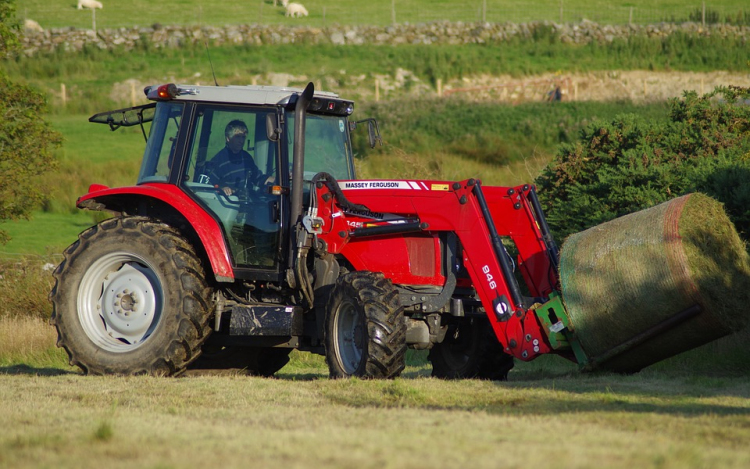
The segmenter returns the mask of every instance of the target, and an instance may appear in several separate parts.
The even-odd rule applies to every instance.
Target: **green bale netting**
[[[648,209],[624,216],[569,237],[562,246],[560,265],[561,293],[575,332],[592,368],[623,372],[634,372],[666,358],[696,347],[741,329],[748,322],[750,298],[750,263],[745,247],[720,203],[696,192]]]

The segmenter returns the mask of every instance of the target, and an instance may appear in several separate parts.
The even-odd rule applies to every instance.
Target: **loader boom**
[[[481,188],[481,182],[472,179],[460,182],[430,181],[342,181],[338,183],[345,200],[341,202],[328,184],[318,184],[316,211],[322,225],[319,237],[327,243],[329,252],[342,255],[351,261],[356,269],[382,271],[396,284],[424,283],[426,278],[445,288],[446,278],[439,275],[416,277],[414,269],[392,268],[393,264],[404,265],[405,259],[388,244],[413,236],[417,239],[439,238],[441,233],[454,233],[460,242],[462,263],[479,298],[496,336],[507,353],[523,360],[530,360],[551,350],[548,337],[531,307],[547,301],[556,288],[557,274],[554,266],[556,249],[539,227],[547,225],[534,208],[535,190],[530,186]],[[503,244],[501,237],[511,240],[518,252],[518,267],[526,284],[528,297],[524,296],[513,271],[514,261]],[[367,211],[347,209],[347,204],[365,205]],[[415,263],[410,251],[411,265]]]

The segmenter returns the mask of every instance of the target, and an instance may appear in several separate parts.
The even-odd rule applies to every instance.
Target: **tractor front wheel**
[[[78,366],[87,374],[123,374],[176,375],[182,373],[189,363],[197,358],[210,330],[209,324],[211,289],[207,286],[201,264],[192,247],[174,228],[145,217],[120,217],[106,220],[80,234],[78,240],[65,251],[63,261],[54,272],[55,285],[50,295],[53,307],[50,323],[56,327],[58,334],[57,345],[65,349],[72,365]]]
[[[505,353],[501,344],[497,339],[488,320],[473,320],[450,326],[443,342],[434,345],[428,356],[433,366],[432,376],[444,379],[468,379],[505,380],[510,370],[514,365],[513,357]]]
[[[387,379],[397,377],[405,368],[406,340],[406,325],[397,292],[390,281],[380,273],[366,272],[351,272],[339,278],[332,291],[327,308],[325,331],[326,361],[332,378],[353,377]]]

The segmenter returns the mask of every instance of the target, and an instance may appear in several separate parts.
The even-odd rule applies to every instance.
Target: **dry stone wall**
[[[402,24],[385,27],[367,26],[294,27],[273,25],[232,25],[223,27],[203,26],[156,26],[108,29],[96,31],[67,28],[59,28],[40,31],[27,30],[22,38],[23,50],[26,55],[33,55],[38,52],[55,50],[78,51],[86,46],[107,49],[120,48],[130,49],[146,46],[158,48],[202,44],[206,41],[213,45],[234,44],[249,44],[253,45],[302,43],[307,44],[359,45],[364,44],[388,45],[411,44],[471,44],[500,43],[518,38],[530,38],[537,34],[554,33],[562,42],[582,44],[593,41],[606,42],[637,35],[652,37],[662,37],[680,32],[695,35],[707,36],[714,35],[750,38],[750,26],[719,25],[703,26],[698,23],[664,23],[648,25],[601,25],[587,20],[576,24],[559,24],[550,22],[514,23],[460,23],[443,22],[424,24]]]

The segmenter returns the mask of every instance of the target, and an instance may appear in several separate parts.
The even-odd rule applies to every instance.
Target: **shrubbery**
[[[558,155],[536,181],[542,203],[552,230],[561,242],[566,236],[625,214],[649,207],[686,193],[700,191],[722,201],[744,240],[750,235],[750,88],[720,88],[700,97],[694,92],[686,92],[682,98],[670,100],[668,118],[664,120],[647,119],[635,114],[622,115],[608,122],[597,121],[585,127],[576,143],[562,145]]]
[[[0,221],[11,220],[28,217],[30,211],[41,203],[45,188],[40,183],[39,176],[53,168],[56,164],[51,152],[52,148],[60,144],[63,137],[51,128],[40,116],[46,111],[46,96],[26,85],[14,82],[0,68]],[[15,8],[12,0],[0,0],[0,60],[17,46],[17,34],[18,26],[15,22]],[[0,228],[0,244],[6,243],[9,236]]]

